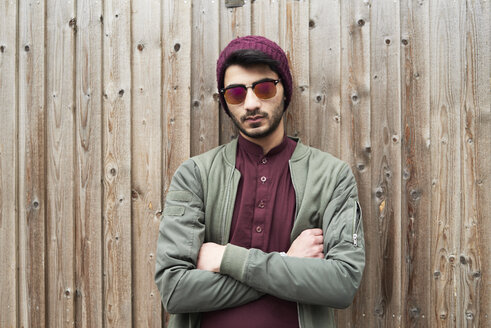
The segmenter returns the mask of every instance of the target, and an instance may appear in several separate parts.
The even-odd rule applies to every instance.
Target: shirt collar
[[[239,133],[238,142],[238,146],[242,149],[244,150],[248,153],[252,155],[261,157],[263,156],[267,157],[266,156],[270,157],[281,152],[287,147],[288,141],[288,136],[284,135],[281,143],[277,146],[270,150],[267,154],[263,154],[263,150],[262,147],[250,141],[245,138],[240,134]]]

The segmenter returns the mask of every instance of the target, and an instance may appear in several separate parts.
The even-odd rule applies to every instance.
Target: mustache
[[[248,119],[255,116],[260,116],[266,118],[268,117],[268,114],[259,110],[260,109],[256,109],[256,110],[249,112],[245,115],[243,115],[240,119],[242,123],[246,121]]]

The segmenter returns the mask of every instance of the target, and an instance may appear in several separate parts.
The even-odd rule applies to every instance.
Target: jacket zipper
[[[229,198],[230,194],[230,191],[231,181],[233,177],[233,168],[232,168],[230,176],[228,180],[228,181],[225,192],[225,197],[223,213],[222,220],[222,232],[221,236],[222,236],[221,240],[221,244],[224,245],[225,236],[226,230],[225,223],[227,219],[228,205]]]
[[[295,194],[295,201],[296,205],[295,210],[295,216],[294,220],[298,219],[297,218],[299,205],[298,202],[297,190],[295,184],[293,171],[291,165],[291,160],[289,160],[289,166],[291,179]],[[302,328],[302,326],[300,314],[300,307],[298,302],[296,303],[297,309],[297,315],[299,326],[299,328]]]
[[[357,218],[358,206],[357,202],[353,200],[355,203],[354,213],[353,218],[353,232],[352,236],[353,238],[353,243],[356,248],[358,245],[357,225]]]

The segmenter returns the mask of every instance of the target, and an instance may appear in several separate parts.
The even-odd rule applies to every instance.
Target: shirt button
[[[260,201],[259,205],[257,206],[262,209],[263,207],[264,209],[265,205],[264,201]]]
[[[256,232],[259,233],[263,232],[262,231],[262,230],[261,226],[257,226],[256,228]]]
[[[267,179],[265,176],[262,176],[260,179],[262,183],[265,183]]]
[[[261,162],[263,164],[265,164],[269,161],[265,158],[263,158]]]

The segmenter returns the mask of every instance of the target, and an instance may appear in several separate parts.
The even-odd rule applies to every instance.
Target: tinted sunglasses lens
[[[245,88],[241,87],[234,87],[226,90],[224,94],[224,97],[227,103],[232,104],[239,104],[243,102],[246,96],[247,92]]]
[[[272,81],[267,81],[256,84],[254,88],[254,92],[258,98],[264,99],[268,99],[274,97],[276,94],[276,86],[274,82]]]

